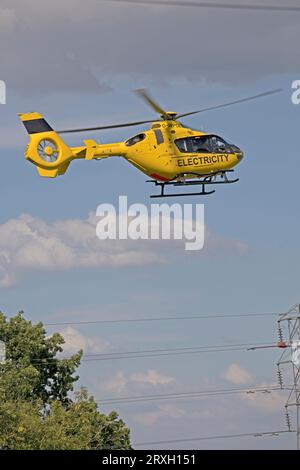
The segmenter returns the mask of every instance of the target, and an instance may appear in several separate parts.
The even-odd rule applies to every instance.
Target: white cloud
[[[127,383],[128,385],[128,380],[123,371],[118,371],[116,375],[111,379],[110,380],[106,380],[104,384],[102,385],[101,386],[101,391],[103,390],[110,393],[118,395],[123,392],[126,388]]]
[[[226,370],[223,375],[224,378],[228,381],[236,385],[242,385],[247,384],[253,382],[254,378],[252,374],[238,364],[236,363],[232,363]]]
[[[284,410],[284,406],[286,402],[286,398],[285,394],[281,393],[278,391],[261,391],[263,392],[258,392],[246,394],[242,394],[242,399],[248,403],[251,407],[267,413],[277,413],[281,411],[279,410]],[[270,385],[267,385],[266,388],[270,388]],[[266,385],[261,385],[262,389]]]
[[[157,407],[158,409],[153,411],[149,411],[138,413],[134,416],[134,419],[141,424],[145,426],[152,426],[162,419],[167,418],[178,419],[186,415],[186,411],[182,408],[175,404],[162,404]]]
[[[0,225],[0,286],[7,287],[15,283],[20,275],[32,271],[64,271],[79,268],[121,267],[132,266],[140,266],[152,264],[161,264],[172,260],[170,254],[174,254],[174,250],[184,254],[184,241],[154,240],[108,240],[100,241],[96,236],[96,226],[99,218],[91,214],[85,219],[62,220],[49,224],[44,221],[29,214],[23,214]],[[243,254],[247,251],[247,246],[241,243],[221,238],[206,229],[204,253],[218,252],[222,251]]]
[[[250,252],[250,247],[246,243],[236,240],[232,240],[222,237],[217,234],[212,232],[206,225],[205,227],[205,241],[204,252],[207,254],[223,253],[227,253],[231,252],[240,255],[245,255]]]
[[[66,220],[48,224],[41,219],[25,214],[15,219],[11,219],[0,226],[0,286],[7,287],[15,282],[19,274],[32,270],[63,271],[78,268],[95,268],[107,266],[113,267],[130,266],[136,266],[154,263],[161,263],[161,258],[154,251],[142,244],[134,243],[125,240],[123,243],[115,241],[99,241],[95,234],[96,222],[95,218],[91,215],[85,220]]]
[[[169,384],[175,381],[174,377],[163,375],[158,372],[158,371],[152,369],[143,374],[143,372],[137,373],[131,375],[130,380],[135,382],[152,385],[152,386]]]
[[[132,391],[134,389],[136,392],[137,387],[142,386],[144,391],[145,386],[155,387],[167,385],[175,382],[175,378],[171,376],[165,375],[154,369],[149,369],[151,370],[127,374],[123,371],[118,371],[114,377],[107,381],[101,386],[101,390],[112,393],[117,395],[121,393]]]
[[[8,9],[0,9],[0,30],[6,32],[12,32],[17,20],[16,12],[12,9],[6,8]]]
[[[110,78],[115,76],[146,77],[157,80],[185,77],[189,79],[217,81],[235,83],[268,75],[297,72],[298,15],[234,11],[185,8],[168,8],[143,5],[142,6],[89,0],[87,9],[85,2],[77,0],[54,0],[48,3],[35,0],[2,0],[6,17],[3,25],[14,23],[14,28],[0,28],[0,36],[2,44],[9,44],[9,49],[1,51],[1,70],[9,82],[21,89],[64,90],[81,90],[85,92],[106,90],[108,86],[100,86],[97,76]],[[173,35],[179,21],[180,26]],[[168,36],[173,41],[165,41]],[[9,18],[16,14],[16,19]],[[80,27],[80,35],[76,34]],[[39,79],[42,72],[43,80]]]
[[[69,326],[61,331],[61,333],[65,340],[65,343],[63,347],[64,352],[74,353],[81,349],[83,350],[84,354],[91,352],[92,353],[101,353],[110,350],[110,342],[106,340],[101,339],[97,337],[92,337],[84,335],[72,327]]]

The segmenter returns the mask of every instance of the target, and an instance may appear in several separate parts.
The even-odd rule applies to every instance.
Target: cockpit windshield
[[[183,138],[175,140],[175,143],[179,151],[185,153],[231,153],[238,152],[241,150],[234,145],[228,143],[223,139],[215,135],[206,135],[202,136],[198,136]]]

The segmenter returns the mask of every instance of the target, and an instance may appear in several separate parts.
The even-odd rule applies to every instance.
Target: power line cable
[[[225,314],[203,315],[184,316],[156,317],[136,318],[132,319],[128,318],[127,319],[105,320],[87,320],[79,321],[57,322],[47,322],[43,324],[46,326],[55,326],[78,325],[101,324],[128,323],[143,322],[168,321],[191,320],[231,318],[242,318],[255,317],[278,316],[282,313],[272,312],[266,313],[259,313],[237,314]]]
[[[151,353],[156,352],[162,352],[181,351],[198,350],[209,349],[213,349],[237,347],[274,347],[274,344],[268,344],[272,342],[266,342],[250,343],[228,344],[217,345],[195,346],[191,347],[169,348],[161,349],[139,350],[131,351],[117,352],[105,353],[101,352],[97,353],[85,354],[84,357],[107,356],[111,356],[123,354]]]
[[[225,348],[223,349],[210,349],[202,350],[188,351],[172,352],[148,354],[127,355],[123,355],[106,357],[82,359],[82,362],[105,361],[109,360],[132,359],[137,358],[158,357],[178,355],[196,354],[207,353],[224,352],[241,351],[245,351],[249,352],[248,348]]]
[[[102,360],[110,360],[128,358],[148,357],[167,356],[178,355],[193,354],[215,352],[240,351],[250,351],[249,345],[246,345],[242,347],[233,346],[213,348],[196,348],[189,350],[179,349],[178,351],[176,348],[163,351],[164,350],[158,350],[138,351],[137,353],[131,352],[113,353],[103,354],[101,358],[97,355],[90,357],[81,360],[87,362]]]
[[[137,443],[132,444],[136,447],[141,446],[149,446],[163,444],[179,443],[184,442],[200,441],[204,440],[225,439],[235,438],[250,437],[264,437],[262,436],[271,437],[276,437],[282,434],[291,433],[295,433],[294,429],[293,431],[284,430],[280,430],[278,431],[261,432],[230,434],[225,435],[205,436],[196,437],[181,439],[174,439],[157,441]]]
[[[203,390],[187,392],[176,393],[160,394],[151,395],[131,396],[115,398],[105,398],[95,401],[100,405],[105,405],[127,403],[133,403],[151,401],[155,401],[171,399],[192,398],[200,398],[203,396],[207,397],[208,396],[228,395],[235,394],[241,394],[268,393],[274,391],[282,391],[281,387],[275,386],[268,386],[263,387],[242,388],[221,389],[207,390]]]
[[[122,352],[102,353],[96,353],[88,355],[82,357],[81,362],[89,362],[113,360],[126,359],[141,358],[165,356],[195,354],[215,352],[247,351],[248,352],[252,350],[255,344],[253,343],[247,343],[243,345],[224,345],[216,347],[200,346],[192,348],[179,348],[159,349]],[[69,359],[72,357],[62,357],[60,358],[55,357],[51,358],[35,358],[29,359],[29,362],[35,364],[49,364]],[[269,347],[277,347],[274,343]],[[265,344],[263,343],[256,343],[257,344]],[[19,358],[19,363],[21,359]]]
[[[179,7],[191,7],[213,9],[219,9],[240,10],[251,11],[274,12],[300,12],[300,6],[294,5],[270,5],[248,4],[232,3],[208,2],[204,2],[172,0],[154,0],[156,1],[148,0],[101,0],[107,2],[128,3],[138,5],[164,6]]]

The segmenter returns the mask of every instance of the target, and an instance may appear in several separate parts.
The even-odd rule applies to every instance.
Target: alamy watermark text
[[[134,240],[181,240],[185,241],[185,250],[201,250],[204,245],[204,204],[174,204],[170,205],[165,203],[161,204],[150,204],[150,207],[140,203],[136,203],[129,206],[127,196],[119,196],[118,208],[111,204],[100,204],[97,209],[96,214],[100,219],[97,224],[96,231],[97,237],[101,240],[123,240],[127,239]]]

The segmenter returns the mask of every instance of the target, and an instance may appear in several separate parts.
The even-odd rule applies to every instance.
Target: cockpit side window
[[[142,133],[141,133],[127,140],[125,143],[126,146],[132,146],[142,141],[146,138],[146,134]]]
[[[155,129],[154,131],[156,139],[158,145],[162,144],[164,141],[163,133],[162,132],[160,129]]]
[[[211,152],[211,148],[210,143],[209,136],[194,136],[196,137],[191,137],[179,139],[175,140],[175,143],[180,152],[187,153],[202,153]]]

